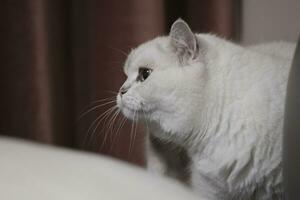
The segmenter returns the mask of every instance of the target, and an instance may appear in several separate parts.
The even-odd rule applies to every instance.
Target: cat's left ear
[[[183,20],[179,19],[175,21],[171,27],[170,33],[169,34],[171,41],[171,45],[173,49],[182,63],[189,59],[193,59],[197,57],[198,51],[198,43],[197,39],[195,35],[191,30],[187,23]]]

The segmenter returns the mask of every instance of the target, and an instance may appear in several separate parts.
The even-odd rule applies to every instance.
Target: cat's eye
[[[146,80],[148,78],[152,71],[152,69],[143,67],[142,67],[140,68],[139,69],[138,74],[137,81],[141,81],[142,82]]]

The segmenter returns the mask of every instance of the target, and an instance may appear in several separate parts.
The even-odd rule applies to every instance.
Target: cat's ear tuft
[[[198,51],[198,47],[197,40],[195,35],[191,30],[187,23],[183,20],[179,18],[172,24],[171,29],[169,34],[171,41],[171,45],[181,62],[183,62],[189,59],[194,58],[197,56]]]

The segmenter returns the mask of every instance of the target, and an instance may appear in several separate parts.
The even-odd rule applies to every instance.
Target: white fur
[[[187,60],[185,64],[180,63],[171,46],[171,37],[159,37],[149,42],[143,44],[131,52],[124,67],[125,72],[128,78],[124,84],[130,88],[122,98],[118,96],[118,104],[126,117],[133,118],[134,113],[138,113],[150,122],[150,132],[160,139],[174,142],[186,149],[191,160],[192,186],[196,192],[204,195],[209,199],[257,199],[262,200],[281,199],[282,191],[281,150],[284,103],[286,87],[291,60],[295,45],[283,43],[254,46],[248,48],[239,46],[212,35],[206,34],[196,34],[200,46],[199,57]],[[145,66],[152,68],[154,72],[143,82],[135,81],[139,67]],[[153,164],[162,170],[156,160]]]

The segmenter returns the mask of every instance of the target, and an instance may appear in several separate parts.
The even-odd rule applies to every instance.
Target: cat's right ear
[[[198,48],[197,39],[195,35],[191,30],[187,23],[183,20],[179,19],[175,21],[171,27],[170,33],[169,34],[171,42],[171,45],[174,51],[178,57],[180,62],[183,63],[190,59],[192,59],[196,57],[198,53]]]

